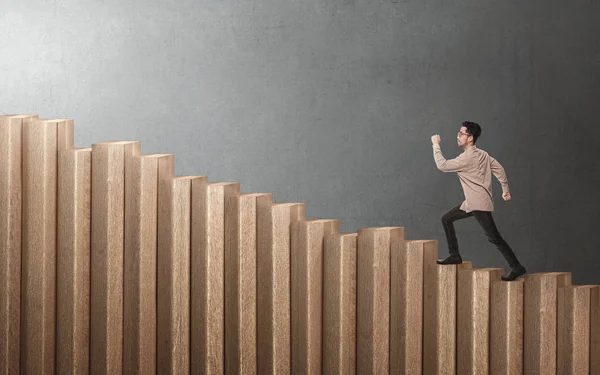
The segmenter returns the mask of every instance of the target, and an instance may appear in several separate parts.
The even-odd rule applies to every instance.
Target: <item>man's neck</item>
[[[464,151],[466,151],[470,148],[472,147],[475,148],[475,145],[473,144],[468,144],[464,146],[462,146],[462,147]]]

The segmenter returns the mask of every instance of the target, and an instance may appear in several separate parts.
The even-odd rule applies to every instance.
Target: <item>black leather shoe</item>
[[[505,281],[513,281],[519,277],[520,277],[526,274],[526,270],[523,266],[519,264],[510,270],[510,272],[502,276],[501,279]]]
[[[450,255],[444,259],[439,259],[437,260],[437,264],[441,264],[445,265],[450,264],[460,264],[462,263],[462,259],[460,255],[458,254],[452,254]]]

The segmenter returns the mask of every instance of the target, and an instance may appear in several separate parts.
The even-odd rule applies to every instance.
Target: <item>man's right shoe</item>
[[[520,264],[518,264],[507,273],[504,274],[501,278],[502,280],[507,281],[513,281],[520,277],[521,277],[526,274],[526,269]]]
[[[447,265],[450,264],[460,264],[462,263],[462,259],[460,255],[458,254],[452,254],[450,255],[444,259],[439,259],[437,260],[437,264]]]

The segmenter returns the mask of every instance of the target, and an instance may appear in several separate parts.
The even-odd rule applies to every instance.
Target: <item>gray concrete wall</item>
[[[239,181],[244,192],[272,192],[276,202],[306,202],[308,218],[337,218],[342,231],[351,232],[366,226],[405,226],[407,239],[440,239],[440,256],[448,251],[439,217],[463,198],[457,177],[435,169],[429,136],[439,132],[446,157],[459,154],[454,138],[462,120],[478,121],[484,130],[477,145],[497,158],[507,171],[513,199],[504,203],[499,184],[494,180],[495,220],[500,230],[529,271],[572,271],[574,283],[600,283],[600,207],[597,103],[600,96],[600,2],[585,1],[395,0],[217,1],[130,1],[51,0],[47,1],[2,1],[0,24],[0,112],[36,113],[43,117],[69,117],[76,121],[75,143],[79,148],[107,140],[141,140],[143,153],[175,153],[177,174],[207,175],[210,181]],[[472,218],[456,224],[462,255],[477,267],[506,267],[504,260]]]

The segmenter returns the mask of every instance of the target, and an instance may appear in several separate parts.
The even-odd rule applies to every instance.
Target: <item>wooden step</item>
[[[438,243],[434,240],[407,240],[393,242],[391,249],[391,261],[390,272],[391,276],[390,319],[390,373],[395,374],[409,374],[422,372],[423,322],[423,294],[424,272],[425,268],[435,264],[438,252]]]
[[[319,220],[299,220],[291,224],[291,348],[291,374],[322,374],[322,355],[323,347],[322,343],[323,279],[323,251],[324,237],[339,232],[339,222],[335,220],[317,219]]]
[[[206,184],[206,176],[178,176],[159,180],[158,189],[157,278],[157,326],[156,335],[157,343],[156,370],[158,374],[172,375],[188,373],[190,365],[191,341],[191,311],[190,307],[191,299],[191,254],[193,210],[193,205],[192,201],[194,186]]]
[[[457,318],[456,322],[457,336],[456,346],[457,350],[457,373],[463,375],[487,374],[490,366],[489,355],[489,345],[490,309],[491,299],[491,286],[493,281],[500,280],[504,270],[500,268],[465,268],[458,270],[457,278]]]
[[[356,333],[357,257],[357,233],[339,233],[327,236],[324,245],[324,271],[323,286],[324,290],[323,323],[323,346],[324,350],[323,367],[323,373],[343,375],[356,372]]]
[[[224,348],[225,344],[224,325],[224,284],[225,204],[229,196],[240,194],[240,184],[236,182],[204,183],[193,182],[192,189],[191,283],[191,348],[190,352],[192,373],[222,373],[224,369]]]
[[[290,278],[291,240],[290,228],[292,223],[306,218],[306,205],[302,203],[274,203],[259,205],[257,220],[258,226],[257,241],[257,374],[278,374],[291,372],[291,315],[290,310],[291,302],[290,298],[291,284]]]
[[[436,263],[425,266],[424,273],[423,337],[423,374],[433,374],[456,375],[456,354],[457,290],[457,271],[463,269],[472,268],[472,261],[463,261],[460,265],[440,265]]]
[[[22,296],[21,341],[21,371],[33,374],[46,374],[53,373],[56,364],[55,357],[56,326],[56,251],[57,167],[59,151],[73,148],[73,125],[72,121],[32,118],[28,118],[23,122],[22,139],[22,179],[22,281],[21,292]]]
[[[523,374],[523,332],[524,328],[523,313],[524,281],[523,277],[513,281],[493,280],[491,288],[490,323],[490,375],[512,375]]]
[[[125,213],[124,246],[123,349],[123,372],[130,374],[147,374],[151,375],[156,373],[156,326],[157,252],[159,180],[174,177],[174,154],[152,154],[150,155],[135,155],[127,159],[125,165],[125,196],[124,207]]]
[[[256,312],[257,290],[256,280],[257,244],[257,212],[260,205],[272,204],[272,193],[247,193],[238,195],[230,195],[226,202],[225,227],[225,374],[255,374],[257,365],[256,344]]]
[[[92,158],[91,243],[91,262],[92,268],[90,290],[91,295],[90,316],[90,373],[121,373],[123,366],[123,296],[124,292],[123,277],[124,232],[125,224],[124,206],[125,202],[125,165],[129,158],[140,153],[140,141],[119,141],[117,142],[101,142],[92,145]]]
[[[557,315],[557,373],[562,374],[575,374],[588,373],[590,366],[590,336],[591,286],[587,285],[571,285],[558,288],[557,301],[558,306]]]
[[[88,373],[89,363],[90,285],[91,209],[91,148],[61,150],[58,154],[58,173],[57,250],[57,299],[56,303],[57,315],[57,341],[61,344],[56,347],[57,364],[57,373]]]
[[[390,342],[390,262],[392,242],[404,240],[404,227],[381,227],[379,228],[361,228],[358,232],[357,263],[357,372],[363,374],[388,374],[390,370],[390,360],[389,356]]]
[[[591,290],[590,302],[591,306],[590,317],[590,375],[600,375],[600,286],[596,285]]]
[[[19,116],[9,115],[0,117],[0,242],[0,248],[5,249],[0,260],[0,285],[4,286],[0,292],[0,359],[0,374],[6,374],[19,373],[20,357],[21,307],[21,249],[22,239],[21,235],[22,213],[22,169],[23,123],[38,118],[38,115],[25,115]]]
[[[557,367],[557,321],[558,299],[558,289],[565,286],[571,285],[572,275],[567,272],[539,272],[525,275],[524,296],[524,374],[541,375],[556,373]]]

